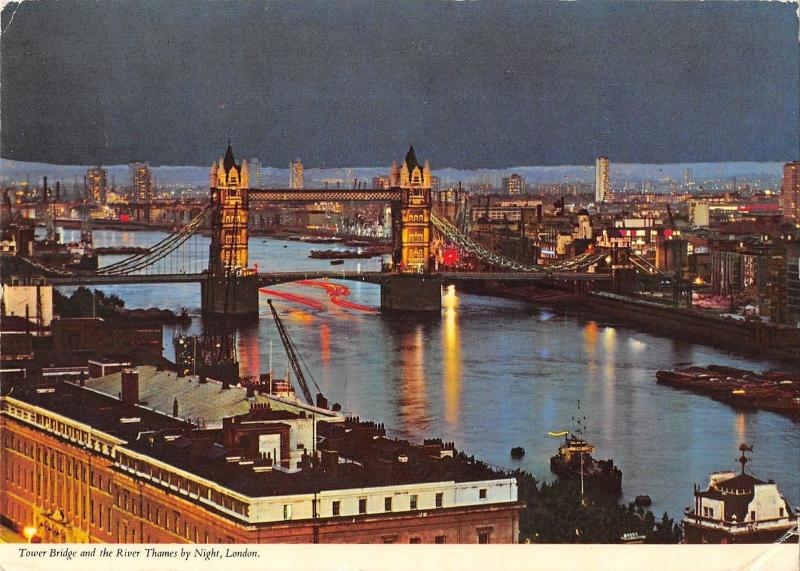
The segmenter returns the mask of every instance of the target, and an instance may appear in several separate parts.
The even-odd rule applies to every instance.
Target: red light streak
[[[259,288],[259,292],[268,295],[280,298],[285,300],[295,302],[319,310],[324,310],[324,307],[321,303],[309,298],[302,296],[285,292],[263,288]]]
[[[341,299],[343,297],[347,297],[351,295],[351,291],[347,286],[326,282],[307,280],[297,281],[297,284],[324,289],[328,293],[330,301],[335,305],[347,309],[374,314],[380,313],[377,310],[371,307],[351,302]]]

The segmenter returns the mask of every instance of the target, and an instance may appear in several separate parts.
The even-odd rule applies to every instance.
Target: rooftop
[[[125,441],[122,448],[157,460],[250,497],[279,496],[343,489],[391,486],[439,482],[465,482],[503,479],[509,476],[454,450],[453,446],[430,440],[423,445],[387,438],[383,426],[354,419],[316,417],[316,438],[319,460],[312,463],[309,455],[305,468],[298,471],[274,468],[263,458],[244,458],[242,449],[224,447],[223,429],[202,428],[141,406],[125,412],[118,399],[90,388],[68,383],[60,383],[43,391],[32,387],[13,387],[6,395],[81,423]],[[185,402],[195,403],[196,410],[222,411],[240,406],[246,407],[237,420],[246,422],[273,421],[280,423],[308,417],[305,411],[273,410],[257,404],[251,412],[249,402],[242,400],[245,392],[232,389],[223,392],[217,383],[202,384],[172,377],[172,382],[179,386],[190,386],[199,394],[190,396],[191,390],[180,393]],[[171,407],[173,394],[164,394],[156,399],[159,403],[169,401]],[[148,387],[148,376],[140,376],[140,386]],[[133,422],[123,421],[123,417],[139,419]],[[152,391],[158,386],[149,382]]]
[[[195,376],[179,377],[175,371],[158,370],[151,366],[140,366],[139,371],[139,400],[143,406],[168,415],[172,413],[174,400],[178,399],[179,417],[198,419],[207,427],[220,427],[224,417],[244,414],[250,412],[250,402],[271,403],[272,408],[281,408],[291,410],[302,410],[334,417],[334,413],[299,403],[293,404],[285,400],[257,394],[248,401],[245,387],[235,386],[223,390],[222,383],[211,380],[201,384]],[[85,386],[115,398],[121,393],[121,373],[117,372],[106,376],[87,380]]]

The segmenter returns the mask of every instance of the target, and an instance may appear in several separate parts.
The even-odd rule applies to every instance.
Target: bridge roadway
[[[494,272],[490,273],[470,272],[437,272],[444,284],[463,282],[496,281],[511,282],[550,281],[611,281],[611,274],[571,272],[560,271],[551,273],[539,272]],[[128,275],[81,275],[49,277],[48,282],[55,286],[150,284],[199,283],[205,279],[205,273],[179,273],[173,274]],[[392,274],[378,272],[328,271],[304,271],[259,273],[259,286],[265,286],[314,279],[337,279],[380,284],[384,283]]]

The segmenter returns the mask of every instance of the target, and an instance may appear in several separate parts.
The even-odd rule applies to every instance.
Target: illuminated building
[[[254,157],[250,161],[249,166],[251,173],[252,181],[251,188],[262,188],[262,167],[261,163],[259,159]]]
[[[85,179],[86,199],[91,202],[98,204],[105,204],[107,189],[107,171],[100,166],[87,169],[87,173]]]
[[[786,252],[786,283],[785,287],[787,295],[787,320],[788,324],[800,327],[800,245],[796,243],[787,245]]]
[[[175,378],[175,374],[148,369],[122,371],[83,383],[62,382],[48,387],[27,385],[0,397],[0,516],[14,529],[34,528],[37,539],[46,542],[191,543],[510,543],[517,542],[519,510],[516,479],[497,472],[456,452],[453,447],[438,440],[419,446],[386,438],[382,425],[343,418],[330,411],[258,394],[248,396],[241,386],[221,392],[219,383]]]
[[[153,193],[151,177],[151,172],[146,162],[132,162],[128,164],[132,187],[132,197],[135,202],[150,202],[153,198]]]
[[[399,228],[395,227],[400,239],[401,256],[400,271],[406,273],[420,273],[430,271],[430,249],[431,227],[430,214],[432,202],[431,187],[431,171],[427,160],[422,167],[418,162],[413,147],[410,147],[402,166],[393,163],[391,171],[391,187],[402,189],[402,205],[400,213]]]
[[[247,269],[248,264],[248,247],[247,238],[249,173],[247,161],[237,165],[229,143],[224,158],[212,164],[210,175],[211,196],[213,204],[217,206],[213,223],[210,259],[213,275],[222,276],[228,269],[235,270]]]
[[[518,195],[524,192],[525,186],[525,179],[520,175],[516,174],[512,174],[508,177],[502,177],[502,186],[504,194],[511,195]]]
[[[781,192],[781,199],[784,216],[792,219],[796,222],[800,222],[800,161],[784,164],[782,185]]]
[[[704,200],[690,199],[688,201],[688,214],[690,225],[701,227],[708,227],[710,220],[710,207],[708,202]]]
[[[297,160],[290,162],[290,189],[300,189],[304,188],[304,168],[302,163],[299,158]]]
[[[738,475],[733,472],[715,472],[710,475],[708,488],[704,491],[694,488],[694,508],[687,508],[683,523],[687,543],[773,543],[798,524],[787,501],[782,497],[775,482],[761,480],[745,473],[744,466],[748,459],[741,455],[742,470]]]
[[[376,189],[390,189],[390,175],[381,175],[372,178],[372,187]]]
[[[595,201],[599,203],[604,202],[610,198],[609,194],[610,190],[609,185],[609,161],[608,157],[598,157],[595,162]]]

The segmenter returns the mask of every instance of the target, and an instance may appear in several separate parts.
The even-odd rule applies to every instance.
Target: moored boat
[[[551,436],[565,436],[564,442],[559,448],[557,454],[551,457],[550,465],[551,471],[560,478],[571,479],[581,479],[582,485],[592,489],[614,495],[620,495],[622,491],[622,474],[611,459],[599,460],[593,458],[592,454],[595,450],[594,446],[585,440],[582,435],[583,429],[579,420],[577,429],[573,432],[566,431],[550,433]]]

